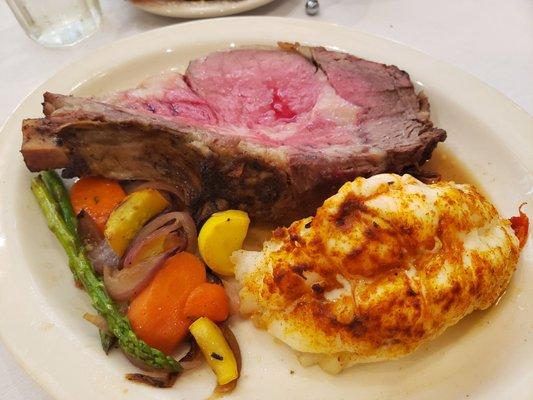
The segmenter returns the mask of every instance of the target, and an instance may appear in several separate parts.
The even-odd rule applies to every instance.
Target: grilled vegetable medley
[[[225,322],[230,314],[229,300],[221,280],[217,275],[230,276],[234,270],[230,257],[232,252],[241,248],[250,220],[244,211],[230,210],[213,214],[202,226],[199,239],[195,222],[189,213],[183,209],[179,193],[161,182],[126,182],[90,177],[78,179],[68,191],[60,177],[53,170],[42,173],[32,181],[32,190],[51,230],[64,248],[76,284],[85,289],[98,315],[87,313],[84,318],[98,327],[103,349],[106,353],[118,346],[130,361],[143,371],[126,375],[127,379],[160,387],[169,387],[184,370],[194,368],[201,364],[201,353],[215,374],[219,393],[234,389],[241,366],[240,352],[235,338]],[[179,358],[177,352],[186,341],[190,350]]]

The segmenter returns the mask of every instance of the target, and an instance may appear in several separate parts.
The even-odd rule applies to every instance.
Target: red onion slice
[[[78,229],[81,240],[85,243],[89,243],[93,244],[101,241],[104,237],[104,235],[94,220],[86,211],[82,210],[77,216],[78,224]]]
[[[86,249],[87,256],[91,262],[93,268],[96,272],[102,274],[104,266],[112,268],[117,268],[120,263],[120,259],[116,253],[111,247],[94,220],[89,214],[83,211],[78,216],[78,231],[81,239]]]
[[[195,253],[197,249],[197,236],[196,227],[192,218],[188,213],[182,212],[170,212],[161,215],[150,222],[141,229],[129,247],[124,260],[124,266],[128,267],[135,259],[137,255],[144,245],[146,243],[159,236],[165,236],[181,227],[186,234],[187,244],[186,250],[191,253]]]
[[[139,185],[135,189],[135,191],[150,188],[158,190],[167,192],[173,195],[175,199],[179,200],[178,208],[183,209],[190,201],[189,197],[185,191],[171,184],[161,181],[154,180],[156,181],[148,181]]]
[[[126,374],[126,379],[136,382],[150,385],[151,386],[164,388],[171,387],[174,383],[178,374],[163,370],[157,370],[147,365],[142,361],[123,351],[123,353],[130,362],[133,365],[145,372],[143,373],[134,373]]]
[[[175,215],[176,212],[171,212],[162,214],[152,220],[141,229],[136,236],[130,247],[132,247],[137,243],[144,240],[147,236],[159,228],[170,223],[171,222],[177,219]],[[179,224],[176,226],[179,227]]]
[[[91,262],[94,270],[102,275],[104,267],[109,267],[114,269],[118,267],[120,263],[120,259],[116,252],[113,250],[106,239],[104,239],[95,246],[91,248],[86,251],[87,256]]]
[[[193,337],[189,337],[189,344],[190,346],[188,352],[184,356],[179,359],[179,362],[183,369],[188,370],[196,368],[203,364],[203,358],[200,350],[198,345]]]
[[[186,234],[187,238],[187,246],[186,251],[193,254],[197,253],[198,247],[198,242],[197,231],[195,223],[193,219],[189,213],[183,212],[176,212],[177,216],[182,224],[182,226]]]
[[[169,214],[165,214],[157,218],[142,229],[131,244],[124,258],[123,264],[124,268],[129,267],[133,262],[145,244],[153,240],[158,237],[164,237],[177,230],[180,226],[179,222],[175,219],[168,225],[164,225],[166,223],[173,220],[165,217]],[[155,229],[155,227],[160,223],[153,224],[159,220],[164,223]]]
[[[124,376],[130,381],[131,381],[148,385],[153,387],[160,388],[169,388],[173,386],[176,380],[178,375],[177,373],[161,372],[152,372],[143,374],[139,373],[129,373]]]
[[[105,287],[109,295],[115,300],[119,302],[128,301],[144,289],[163,265],[169,255],[169,251],[161,254],[145,259],[138,263],[129,267],[120,270],[108,268],[106,265],[103,270],[103,278]]]
[[[239,378],[236,379],[224,385],[217,385],[213,393],[214,395],[218,395],[227,393],[231,392],[236,388],[237,384],[241,374],[242,364],[242,357],[239,344],[236,338],[233,333],[227,325],[228,324],[220,324],[219,326],[227,342],[235,357],[237,364],[237,369],[239,374]]]
[[[169,256],[177,251],[183,251],[186,246],[187,251],[195,252],[197,247],[196,227],[190,215],[184,212],[170,212],[157,217],[142,228],[131,244],[124,258],[122,270],[118,270],[110,265],[104,264],[103,273],[105,286],[110,296],[117,301],[128,301],[145,288]],[[184,239],[173,244],[172,248],[166,249],[163,253],[146,258],[134,264],[139,253],[145,244],[159,237],[165,238],[182,228],[185,234],[178,237]]]
[[[146,258],[135,264],[126,266],[120,270],[104,267],[103,274],[104,280],[104,284],[109,295],[115,300],[121,302],[130,300],[143,290],[148,284],[163,265],[167,258],[176,252],[184,249],[186,241],[182,240],[176,242],[171,248],[162,253]],[[183,236],[178,237],[183,238]]]

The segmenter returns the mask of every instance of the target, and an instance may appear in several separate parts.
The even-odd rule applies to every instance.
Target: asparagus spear
[[[66,226],[75,238],[79,241],[79,237],[77,235],[77,220],[71,204],[69,195],[59,175],[54,171],[46,171],[41,174],[42,179],[51,193],[59,207],[62,216]]]
[[[102,346],[102,348],[107,355],[111,349],[115,344],[116,340],[115,336],[100,329],[99,332],[100,339]]]
[[[117,338],[119,345],[126,354],[153,368],[173,372],[181,372],[182,367],[176,360],[149,346],[143,341],[138,338],[131,328],[129,321],[119,311],[117,307],[108,295],[102,282],[94,273],[90,263],[78,238],[70,231],[60,213],[60,207],[45,184],[42,177],[38,176],[32,182],[31,188],[38,202],[50,228],[66,251],[72,269],[90,297],[93,306],[101,316],[105,318],[108,324],[110,332]],[[57,192],[63,197],[66,193]],[[46,174],[54,174],[50,172]]]
[[[81,247],[81,242],[78,235],[78,222],[71,204],[69,195],[59,175],[54,171],[46,171],[41,174],[43,181],[55,200],[58,206],[66,226],[74,238],[78,240],[77,245]],[[115,341],[115,337],[110,333],[99,330],[99,335],[104,352],[108,354]],[[69,260],[69,265],[73,273],[77,285],[81,287],[81,284],[74,269]]]
[[[47,217],[48,226],[58,238],[57,227],[63,222],[57,204],[54,200],[52,195],[48,190],[41,175],[32,181],[32,190],[36,196],[34,186],[41,191],[46,191],[49,200],[46,204],[39,202],[40,206]],[[61,242],[62,245],[66,250],[66,246],[74,248],[78,248],[79,244],[74,235],[70,234],[70,235],[63,236],[63,242]],[[69,266],[76,282],[79,282],[78,274],[72,261],[69,256]],[[48,207],[47,212],[43,208],[44,206]]]

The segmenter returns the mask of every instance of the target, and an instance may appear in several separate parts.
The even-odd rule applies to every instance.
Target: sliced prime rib
[[[24,120],[22,153],[27,166],[32,171],[62,168],[64,177],[95,175],[124,180],[163,180],[183,189],[188,205],[197,209],[210,202],[244,209],[257,219],[281,221],[311,213],[327,197],[336,191],[341,184],[358,176],[367,176],[383,172],[401,172],[420,165],[428,159],[436,145],[446,137],[445,131],[434,127],[429,118],[429,104],[423,95],[417,95],[407,73],[394,66],[384,65],[320,47],[305,47],[281,43],[277,49],[241,49],[217,52],[191,62],[185,74],[169,73],[151,78],[135,89],[114,93],[98,98],[85,98],[48,93],[44,95],[44,118]]]

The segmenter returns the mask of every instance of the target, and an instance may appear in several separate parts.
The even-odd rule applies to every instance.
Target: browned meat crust
[[[358,176],[368,176],[383,172],[400,172],[420,165],[428,159],[437,143],[445,139],[445,131],[434,127],[429,120],[427,99],[416,95],[406,73],[395,68],[319,48],[297,48],[304,53],[313,52],[312,61],[324,69],[333,88],[346,100],[360,103],[363,114],[356,126],[357,133],[369,144],[354,143],[341,151],[325,143],[313,148],[284,146],[274,147],[238,136],[220,134],[217,126],[197,126],[84,98],[48,93],[44,94],[44,118],[23,120],[23,137],[22,154],[30,171],[64,168],[63,177],[95,175],[124,180],[136,179],[163,180],[184,189],[190,207],[199,208],[206,202],[219,199],[228,206],[246,210],[256,219],[283,222],[311,213],[344,182]],[[357,63],[352,79],[362,80],[377,89],[365,92],[357,98],[335,86],[344,83],[333,81],[334,71],[352,67]],[[361,100],[367,98],[379,99],[379,106]],[[382,88],[377,82],[384,76],[389,80]]]

